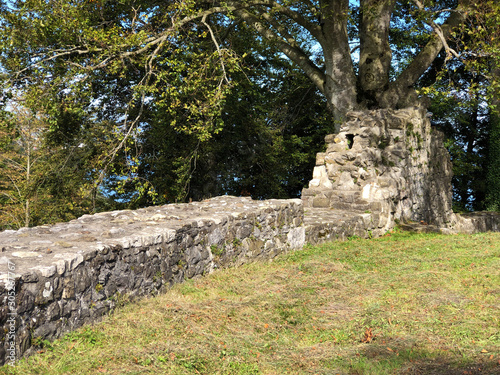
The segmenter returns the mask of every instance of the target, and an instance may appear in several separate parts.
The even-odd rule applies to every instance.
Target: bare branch
[[[201,21],[207,28],[209,31],[212,41],[214,44],[217,50],[220,59],[221,65],[221,67],[223,71],[223,77],[219,86],[219,90],[220,88],[224,79],[228,84],[230,82],[229,81],[227,77],[225,66],[223,55],[220,48],[213,31],[209,24],[206,21],[206,17],[208,16],[204,16]]]
[[[263,18],[277,30],[279,34],[281,34],[288,44],[296,48],[298,48],[299,47],[295,39],[288,32],[283,25],[280,25],[270,14],[266,13],[265,13],[263,14],[262,15],[262,19]]]
[[[54,60],[60,57],[72,55],[77,54],[81,55],[96,52],[100,52],[105,49],[79,49],[79,47],[75,47],[67,50],[60,49],[56,51],[55,55],[45,58],[35,63],[34,63],[27,67],[16,72],[16,78],[22,73],[36,66],[39,66],[44,63],[50,61]],[[54,52],[53,50],[48,52]],[[62,52],[56,52],[60,50]]]
[[[19,186],[14,179],[10,176],[8,176],[9,179],[14,186],[20,198],[22,198],[22,195],[21,190]]]
[[[24,166],[12,159],[0,154],[0,157],[5,160],[13,166],[11,167],[21,170],[26,170],[26,168]]]
[[[18,203],[19,203],[17,198],[14,195],[10,194],[7,193],[2,191],[1,193],[0,191],[0,194],[6,197],[13,202],[17,204]]]
[[[9,211],[5,210],[0,210],[0,212],[2,212],[11,218],[14,223],[15,221],[16,226],[19,228],[23,227],[22,226],[22,221],[20,221],[18,216],[17,216],[13,213]]]
[[[452,55],[456,57],[457,58],[461,58],[460,57],[456,51],[450,47],[449,46],[444,35],[443,31],[439,25],[438,25],[431,19],[429,22],[429,24],[432,28],[441,41],[444,47],[447,54],[447,60],[451,59]],[[425,8],[422,3],[418,0],[413,0],[413,1],[417,6],[420,10],[425,11]]]
[[[145,40],[146,44],[142,47],[136,50],[124,52],[109,56],[100,63],[96,65],[84,68],[87,70],[92,70],[101,68],[107,65],[114,58],[124,58],[139,55],[150,49],[154,46],[164,43],[170,34],[189,23],[193,21],[207,16],[211,14],[220,13],[225,13],[237,9],[237,6],[218,7],[216,6],[211,8],[183,18],[177,21],[172,20],[172,26],[168,28],[160,34],[154,37],[151,37]],[[16,72],[16,77],[18,77],[24,72],[32,68],[65,56],[90,54],[107,50],[104,48],[82,48],[79,46],[71,46],[66,49],[56,49],[45,52],[54,54],[34,63],[27,67]],[[120,48],[126,48],[131,46],[123,44],[117,47]],[[42,56],[42,54],[38,54],[33,56],[35,57]],[[81,67],[81,65],[74,63],[71,64]]]

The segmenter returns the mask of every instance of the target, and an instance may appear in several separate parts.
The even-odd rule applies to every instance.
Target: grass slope
[[[483,234],[468,236],[413,235],[397,232],[375,240],[352,239],[346,242],[306,248],[277,258],[272,262],[252,264],[233,269],[219,271],[209,276],[174,286],[167,294],[128,304],[98,324],[86,327],[53,343],[45,342],[40,354],[21,361],[13,368],[6,366],[0,369],[1,374],[332,374],[500,374],[500,234]]]

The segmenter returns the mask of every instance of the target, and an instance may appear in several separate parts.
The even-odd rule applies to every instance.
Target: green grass
[[[276,258],[273,262],[257,263],[218,272],[174,287],[165,295],[126,305],[98,324],[88,326],[42,348],[41,353],[19,362],[15,368],[2,367],[0,373],[11,374],[340,374],[500,374],[500,234],[489,234],[449,236],[395,233],[373,241],[357,239],[311,247]]]

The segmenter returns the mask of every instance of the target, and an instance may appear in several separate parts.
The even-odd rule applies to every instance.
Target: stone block
[[[328,176],[330,179],[334,179],[338,178],[339,172],[339,166],[335,164],[326,164],[327,172]]]
[[[318,196],[312,199],[312,207],[319,208],[325,208],[330,207],[330,200],[327,198],[323,196]]]
[[[336,188],[340,191],[352,191],[356,189],[356,185],[352,177],[351,176],[350,172],[342,172],[340,175],[338,182],[338,187]]]
[[[62,283],[63,287],[62,296],[63,299],[71,299],[75,297],[75,284],[71,277],[65,277],[67,278],[63,278],[63,282]]]
[[[318,153],[316,156],[316,166],[320,166],[325,164],[325,159],[326,153]]]
[[[391,129],[404,129],[406,124],[406,118],[397,116],[393,116],[387,123],[388,128]]]
[[[379,217],[378,228],[390,227],[392,223],[393,223],[392,218],[388,213],[381,213]]]
[[[346,151],[346,149],[348,149],[347,143],[331,143],[327,145],[326,153],[327,155],[329,154]]]
[[[329,134],[325,136],[325,143],[330,144],[338,144],[342,142],[341,138],[337,135],[335,134]]]
[[[340,202],[353,204],[355,200],[356,200],[358,195],[357,192],[353,191],[339,191],[338,195],[337,196]]]
[[[313,172],[313,179],[315,179],[319,180],[325,176],[326,176],[326,167],[324,166],[315,166]]]
[[[355,152],[359,153],[360,152],[368,147],[370,147],[371,141],[369,137],[360,135],[360,136],[355,137],[353,142],[352,151]]]

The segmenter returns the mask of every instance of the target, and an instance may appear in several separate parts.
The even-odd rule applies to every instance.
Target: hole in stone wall
[[[354,135],[352,134],[346,134],[346,137],[349,150],[350,149],[352,149],[354,142]]]

